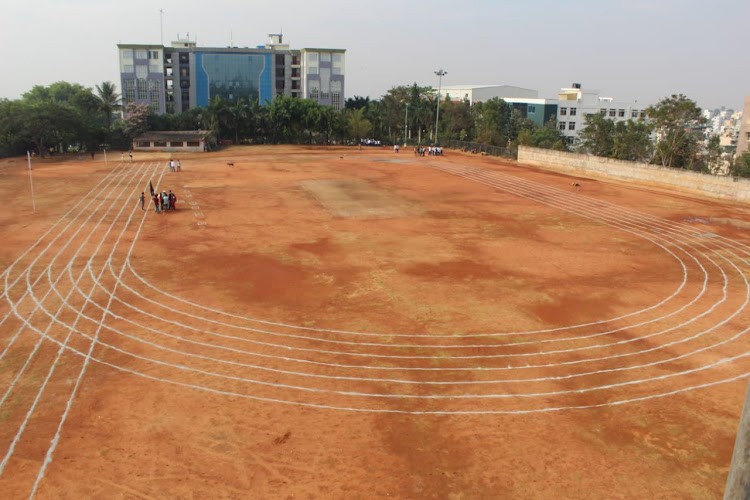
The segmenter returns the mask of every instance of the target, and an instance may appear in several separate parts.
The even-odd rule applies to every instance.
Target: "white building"
[[[538,98],[538,92],[534,90],[505,85],[457,85],[453,86],[442,86],[440,89],[440,97],[443,101],[448,95],[452,101],[462,101],[466,100],[471,104],[478,102],[484,102],[493,98],[499,98],[507,100],[508,98],[527,99],[533,99]]]
[[[570,145],[577,140],[579,132],[585,127],[586,116],[598,113],[616,122],[640,118],[647,106],[636,101],[617,101],[610,97],[601,96],[598,90],[583,89],[581,84],[575,83],[569,88],[562,88],[558,95],[557,123],[560,130]]]
[[[738,133],[736,154],[739,156],[746,152],[750,152],[750,96],[747,96],[744,101],[742,116]]]

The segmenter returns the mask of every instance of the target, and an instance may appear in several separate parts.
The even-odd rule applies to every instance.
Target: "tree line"
[[[394,87],[379,100],[356,96],[347,100],[344,109],[336,110],[310,100],[280,96],[264,106],[240,97],[232,101],[219,97],[212,99],[207,107],[191,109],[179,114],[156,115],[146,104],[130,104],[123,108],[114,83],[104,82],[93,89],[67,82],[59,82],[46,86],[36,86],[16,100],[0,99],[0,155],[21,154],[30,149],[41,155],[79,151],[97,151],[103,148],[127,150],[135,136],[147,131],[184,130],[210,130],[219,141],[240,144],[355,144],[368,137],[386,143],[432,144],[435,139],[437,105],[435,89],[416,85]],[[440,105],[439,136],[441,140],[477,141],[490,145],[515,148],[519,143],[565,150],[564,139],[552,122],[541,128],[499,98],[470,106],[467,101],[453,102],[447,97]]]
[[[182,113],[161,115],[153,113],[148,105],[129,104],[122,113],[121,99],[113,82],[104,82],[92,89],[74,83],[59,82],[46,86],[35,86],[18,100],[0,99],[0,155],[9,156],[32,150],[41,155],[79,151],[97,151],[103,148],[127,150],[135,136],[147,131],[182,130],[210,130],[219,141],[240,144],[357,144],[366,137],[386,143],[433,144],[436,132],[441,141],[466,141],[505,148],[512,155],[520,144],[563,151],[569,148],[554,119],[540,127],[499,97],[470,105],[468,101],[454,101],[448,96],[440,102],[440,118],[437,124],[437,93],[434,88],[415,84],[394,87],[379,99],[357,96],[347,99],[344,109],[339,111],[310,100],[280,95],[266,106],[241,98],[231,101],[216,96],[206,108],[194,108]],[[722,161],[718,136],[705,141],[702,135],[706,121],[696,103],[682,95],[673,95],[646,109],[640,118],[616,122],[598,113],[585,116],[586,124],[573,148],[578,151],[605,157],[659,164],[668,167],[716,173]],[[750,176],[750,157],[739,157],[731,167],[732,175]]]
[[[578,151],[603,157],[648,163],[669,167],[713,174],[720,173],[725,165],[719,135],[705,136],[707,122],[697,104],[680,93],[670,96],[647,108],[638,119],[615,122],[598,113],[587,115],[585,127],[579,135]],[[728,165],[728,174],[750,178],[750,156],[744,154]]]

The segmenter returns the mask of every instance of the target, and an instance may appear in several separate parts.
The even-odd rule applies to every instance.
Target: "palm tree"
[[[356,110],[348,112],[348,127],[350,136],[354,139],[361,149],[361,142],[362,138],[368,135],[372,129],[372,123],[364,117],[364,107]]]
[[[106,115],[107,131],[111,130],[112,116],[115,111],[119,111],[122,107],[120,100],[121,96],[117,93],[115,84],[109,81],[105,81],[100,85],[96,85],[97,97],[99,110]]]

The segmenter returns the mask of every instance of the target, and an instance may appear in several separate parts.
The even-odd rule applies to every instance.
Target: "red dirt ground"
[[[577,178],[583,189],[574,191],[569,177],[497,159],[448,151],[445,158],[419,158],[385,149],[255,147],[182,157],[183,172],[153,175],[154,186],[177,193],[178,211],[165,214],[148,213],[129,259],[139,276],[167,295],[152,303],[141,296],[157,294],[127,271],[120,286],[107,274],[103,279],[123,302],[114,302],[98,341],[116,348],[96,345],[37,493],[40,497],[177,498],[715,498],[722,494],[730,461],[750,360],[720,361],[748,353],[745,337],[714,347],[709,339],[725,339],[747,326],[741,272],[729,276],[728,297],[721,301],[721,248],[703,265],[710,271],[706,296],[691,304],[703,285],[689,256],[687,285],[660,314],[675,313],[665,327],[687,324],[663,335],[636,340],[659,329],[614,319],[607,326],[624,328],[606,339],[623,342],[602,351],[633,356],[582,362],[603,353],[584,334],[600,332],[594,327],[570,327],[620,317],[654,305],[677,290],[684,271],[662,247],[591,218],[545,204],[553,194],[529,199],[444,171],[448,168],[469,168],[559,190],[561,203],[572,208],[578,199],[612,204],[678,224],[702,234],[709,245],[720,236],[747,245],[750,207],[643,186]],[[0,160],[0,270],[4,270],[119,164],[97,160],[34,160],[35,214],[32,210],[24,159]],[[28,497],[82,365],[81,356],[66,352],[42,404],[35,409],[0,478],[5,498]],[[7,454],[58,347],[47,341],[0,411],[0,455]],[[5,393],[39,336],[24,332],[0,366],[0,388]],[[667,344],[715,325],[737,307],[743,312],[694,342]],[[23,325],[12,317],[0,327],[0,350]],[[540,333],[549,344],[513,345],[533,338],[523,332],[564,327],[563,333]],[[324,331],[251,323],[271,334],[245,330],[247,317]],[[464,360],[454,353],[478,356],[497,351],[522,358]],[[164,162],[166,155],[139,155],[138,164]],[[85,354],[90,341],[76,335],[70,344]],[[521,384],[495,384],[492,379],[533,378]],[[8,295],[30,314],[17,289]],[[233,316],[185,305],[180,298]],[[81,320],[81,328],[93,335],[96,324]],[[142,340],[196,355],[160,350]],[[467,335],[515,331],[507,337]],[[467,385],[428,385],[427,381],[461,382]],[[112,260],[117,272],[124,261],[124,252]],[[639,319],[658,319],[656,312],[646,311]],[[191,327],[226,335],[216,339]],[[134,334],[139,340],[119,336],[114,329]],[[373,333],[364,339],[341,331]],[[69,312],[59,315],[62,322],[74,322]],[[139,193],[134,190],[126,198],[134,205]],[[126,232],[127,245],[135,238],[135,229]],[[653,366],[635,367],[662,359],[670,361]],[[590,372],[581,378],[565,378],[566,374]],[[629,366],[625,376],[610,369]],[[160,360],[153,364],[128,353]],[[540,355],[551,348],[567,352]],[[107,306],[104,293],[94,301]],[[138,328],[126,321],[138,317]]]

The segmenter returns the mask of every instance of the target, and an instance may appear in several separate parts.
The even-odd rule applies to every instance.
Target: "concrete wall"
[[[721,176],[716,176],[646,164],[604,158],[583,154],[578,154],[520,146],[518,153],[518,162],[524,164],[578,176],[601,177],[623,181],[634,181],[667,188],[675,188],[701,195],[750,203],[750,180]]]

